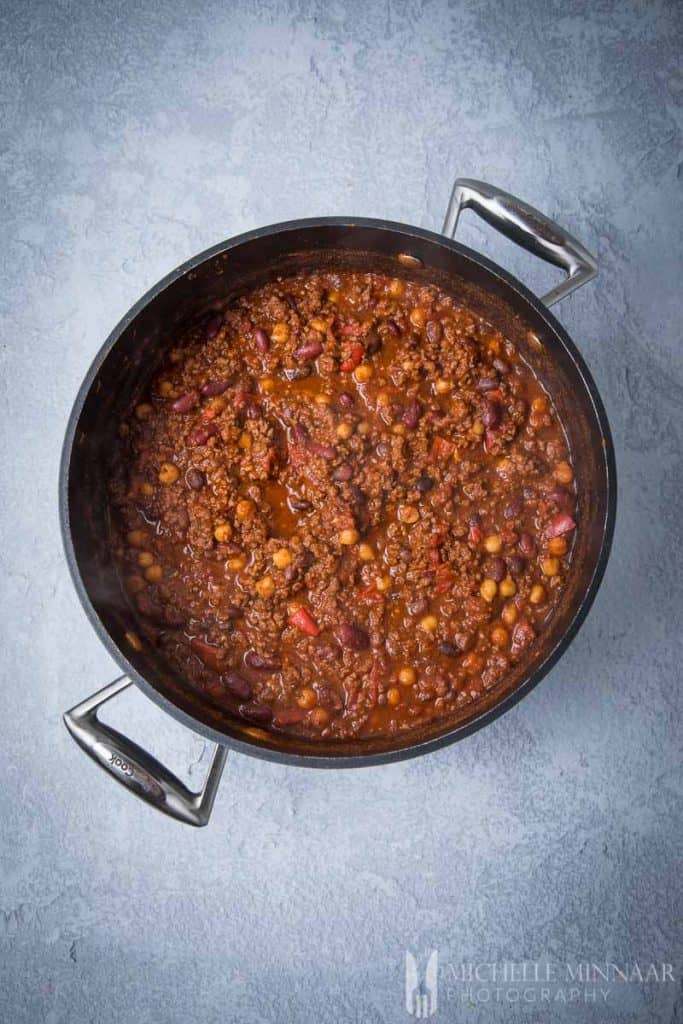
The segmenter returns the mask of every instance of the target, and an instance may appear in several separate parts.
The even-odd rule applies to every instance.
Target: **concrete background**
[[[403,951],[441,953],[440,1021],[682,1022],[680,687],[681,558],[681,8],[673,2],[350,2],[310,0],[259,3],[5,0],[0,55],[0,306],[2,314],[2,649],[0,897],[0,1019],[11,1024],[180,1024],[184,1022],[399,1022],[410,1019],[403,1007]],[[133,799],[81,755],[60,724],[62,711],[118,674],[78,605],[62,554],[56,511],[57,467],[64,428],[78,385],[105,335],[136,298],[173,266],[215,241],[258,225],[299,216],[347,213],[391,218],[438,229],[455,175],[479,176],[514,191],[557,218],[599,255],[600,279],[559,307],[559,315],[585,354],[606,402],[618,449],[621,510],[605,585],[580,636],[544,684],[503,719],[460,744],[418,761],[352,773],[296,770],[231,755],[210,827],[198,832],[173,823]],[[674,963],[676,982],[612,985],[607,1004],[467,1001],[447,965],[494,960],[569,962],[606,960]],[[138,695],[124,697],[111,715],[189,778],[200,780],[211,751]],[[460,235],[539,288],[558,278],[469,217]]]

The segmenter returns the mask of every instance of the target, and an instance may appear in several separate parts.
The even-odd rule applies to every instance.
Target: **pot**
[[[581,355],[548,307],[595,276],[597,263],[580,243],[534,208],[483,182],[460,178],[455,184],[442,234],[381,220],[341,218],[308,219],[269,226],[225,241],[189,260],[158,283],[132,307],[108,337],[87,374],[76,399],[66,432],[60,474],[60,517],[68,565],[84,609],[102,641],[126,674],[64,714],[66,726],[80,747],[127,788],[172,817],[195,826],[208,822],[228,748],[272,760],[314,767],[357,767],[422,755],[488,724],[533,689],[567,648],[590,608],[604,572],[612,539],[616,505],[614,448],[601,398]],[[236,294],[278,276],[323,266],[328,265],[407,276],[461,294],[467,304],[511,338],[553,396],[568,435],[576,470],[579,522],[572,571],[563,597],[539,646],[480,702],[401,736],[348,741],[309,741],[248,726],[185,685],[153,649],[131,650],[124,636],[134,625],[134,615],[120,584],[111,551],[107,505],[107,469],[116,427],[160,362],[162,352],[195,321]],[[151,755],[97,718],[100,706],[133,684],[178,720],[218,744],[202,792],[193,793]],[[502,268],[453,240],[460,211],[471,207],[490,224],[528,250],[565,271],[567,279],[540,299]]]

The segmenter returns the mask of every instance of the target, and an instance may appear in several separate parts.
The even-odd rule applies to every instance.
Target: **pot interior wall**
[[[261,749],[266,756],[323,757],[387,753],[408,746],[417,746],[464,727],[519,689],[539,670],[571,628],[600,562],[608,514],[608,460],[599,416],[582,368],[563,336],[527,297],[468,250],[398,225],[386,226],[311,224],[259,235],[218,249],[173,276],[114,333],[85,398],[74,434],[68,473],[68,521],[78,572],[95,613],[118,649],[121,663],[131,665],[154,692],[194,720],[194,725]],[[405,737],[343,743],[306,742],[292,737],[280,737],[242,723],[186,686],[152,649],[134,653],[125,642],[125,631],[135,628],[135,616],[121,587],[112,558],[107,507],[108,468],[117,427],[176,340],[191,324],[241,292],[273,278],[325,265],[377,271],[432,283],[457,296],[517,343],[524,357],[550,391],[566,428],[577,471],[579,528],[575,542],[574,568],[562,601],[537,650],[528,661],[517,665],[502,685],[491,690],[475,708],[465,708]],[[405,253],[418,257],[424,266],[407,269],[396,258]]]

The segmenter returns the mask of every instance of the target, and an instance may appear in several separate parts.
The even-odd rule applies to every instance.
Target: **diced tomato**
[[[364,347],[359,343],[355,343],[349,347],[348,352],[341,364],[340,369],[344,372],[352,372],[360,363],[363,357],[364,351]]]
[[[374,583],[362,589],[358,593],[358,600],[365,602],[376,602],[384,600],[384,595],[378,591],[377,591]]]
[[[444,462],[451,457],[455,449],[455,444],[436,434],[432,442],[430,456],[433,461],[440,462]]]
[[[289,616],[289,623],[294,626],[307,635],[317,637],[320,632],[320,628],[308,610],[303,606],[301,606]]]
[[[447,563],[443,563],[436,569],[435,584],[435,589],[438,594],[443,594],[448,592],[454,581],[454,574],[451,566]]]

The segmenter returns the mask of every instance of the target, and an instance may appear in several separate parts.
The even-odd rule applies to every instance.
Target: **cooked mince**
[[[376,274],[345,272],[306,273],[268,284],[239,298],[183,337],[121,428],[121,445],[112,474],[112,512],[121,576],[137,614],[142,642],[155,645],[186,683],[247,722],[313,739],[397,734],[481,700],[541,638],[566,583],[574,534],[575,494],[570,453],[553,402],[510,341],[451,295],[421,284]]]

